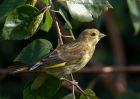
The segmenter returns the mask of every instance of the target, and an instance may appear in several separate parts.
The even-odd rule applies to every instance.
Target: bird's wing
[[[60,47],[59,51],[60,49],[60,57],[63,59],[68,60],[66,61],[71,60],[81,58],[86,54],[87,50],[86,46],[85,48],[86,44],[84,47],[83,44],[80,42],[73,42],[69,43],[64,45],[65,46]]]
[[[81,59],[81,58],[86,52],[87,51],[83,49],[83,46],[80,46],[80,44],[73,42],[71,43],[69,43],[62,46],[56,49],[51,53],[45,57],[39,62],[36,64],[32,66],[30,70],[33,70],[37,68],[40,69],[37,67],[44,67],[45,65],[45,68],[51,68],[62,67],[66,65],[66,63],[71,61],[72,60],[77,60]]]
[[[55,49],[53,52],[48,55],[48,54],[44,57],[38,62],[35,64],[31,66],[29,70],[31,70],[40,69],[41,67],[50,68],[54,68],[62,66],[66,66],[65,65],[66,62],[60,58],[59,57],[58,53]],[[51,56],[51,54],[52,54],[52,55]]]

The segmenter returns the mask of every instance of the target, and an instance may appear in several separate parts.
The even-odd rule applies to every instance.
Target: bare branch
[[[113,72],[117,73],[128,72],[128,73],[135,72],[140,72],[140,65],[136,65],[132,66],[124,66],[126,67],[122,66],[119,67],[111,66],[97,67],[87,67],[79,71],[81,73],[115,73]]]
[[[140,72],[140,65],[133,65],[129,66],[125,66],[121,67],[109,66],[100,67],[96,66],[92,66],[86,67],[81,70],[75,73],[115,73],[113,72],[117,73],[121,73],[122,72],[127,73],[131,73]],[[11,70],[9,69],[0,69],[0,75],[3,75],[10,74]],[[23,72],[26,73],[28,72]]]

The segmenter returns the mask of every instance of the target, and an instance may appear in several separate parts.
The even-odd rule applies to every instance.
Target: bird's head
[[[87,41],[92,43],[96,45],[98,41],[102,38],[106,36],[106,35],[101,33],[96,29],[86,29],[82,32],[81,33],[78,38],[80,40]]]

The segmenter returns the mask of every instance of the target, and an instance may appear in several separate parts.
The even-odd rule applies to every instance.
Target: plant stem
[[[58,35],[58,45],[61,46],[63,45],[63,41],[61,35],[62,34],[60,28],[56,17],[55,12],[52,12],[52,16],[53,16],[54,23],[56,27]],[[53,5],[52,0],[50,0],[50,4],[53,11],[54,9]]]
[[[82,91],[82,89],[78,84],[78,82],[74,81],[76,80],[71,81],[65,78],[62,77],[59,79],[67,82],[73,85],[80,91],[82,92],[80,93],[82,93],[87,97],[85,98],[90,99],[88,95],[88,94],[85,93],[83,89]]]

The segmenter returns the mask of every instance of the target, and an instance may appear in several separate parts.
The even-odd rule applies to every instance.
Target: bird
[[[97,29],[93,28],[89,29],[86,29],[81,32],[77,39],[70,42],[63,44],[65,45],[60,46],[55,49],[50,53],[45,56],[39,61],[36,63],[32,65],[28,65],[16,67],[12,73],[16,73],[28,71],[33,71],[46,72],[46,73],[55,75],[59,76],[68,75],[72,73],[76,72],[80,70],[84,67],[86,66],[86,65],[89,61],[93,55],[94,54],[97,43],[99,42],[101,38],[105,37],[106,35],[102,33]]]

